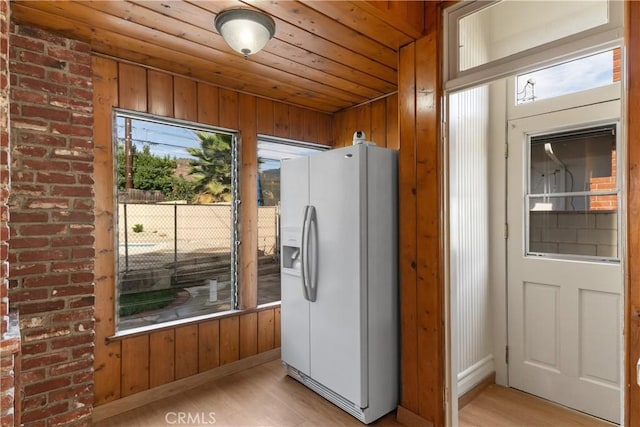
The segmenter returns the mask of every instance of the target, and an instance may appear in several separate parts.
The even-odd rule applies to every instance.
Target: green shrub
[[[138,233],[142,232],[144,229],[143,224],[135,224],[132,228],[133,232]]]

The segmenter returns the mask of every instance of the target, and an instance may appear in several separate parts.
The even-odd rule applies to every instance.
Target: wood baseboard
[[[417,427],[432,427],[435,425],[433,423],[423,418],[411,411],[399,405],[397,408],[396,418],[399,423],[406,426]]]
[[[280,348],[276,348],[268,351],[227,364],[211,370],[175,381],[141,392],[95,407],[92,414],[92,421],[95,423],[125,412],[145,405],[155,401],[175,395],[207,383],[219,378],[269,362],[280,358],[281,354]]]
[[[493,372],[482,380],[482,381],[458,398],[458,410],[460,410],[469,403],[473,400],[485,389],[490,385],[495,384],[495,380],[496,374]]]

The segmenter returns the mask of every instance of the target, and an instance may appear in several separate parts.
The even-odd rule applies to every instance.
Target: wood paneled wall
[[[640,225],[639,219],[640,215],[640,24],[640,2],[630,1],[626,2],[626,43],[628,80],[628,92],[626,98],[627,115],[628,155],[628,183],[627,192],[628,208],[627,217],[628,221],[627,234],[628,261],[627,265],[628,273],[628,292],[626,296],[625,319],[627,368],[626,406],[626,426],[640,426],[640,387],[636,365],[640,359]]]
[[[263,134],[327,145],[332,142],[331,117],[325,114],[213,86],[187,78],[94,55],[93,59],[94,83],[95,204],[96,226],[96,288],[95,404],[98,405],[262,352],[279,346],[279,307],[255,311],[257,296],[257,203],[256,196],[257,152],[257,134]],[[239,266],[239,307],[248,311],[212,320],[159,330],[116,340],[107,340],[115,334],[114,309],[116,271],[114,263],[114,191],[112,133],[113,107],[192,121],[239,131],[241,160],[240,177],[241,208],[240,219],[241,240]]]
[[[441,426],[445,421],[444,399],[445,361],[444,290],[441,267],[441,207],[440,200],[441,160],[439,138],[441,84],[440,83],[439,24],[440,8],[437,2],[425,2],[427,22],[427,35],[416,42],[401,48],[399,62],[399,123],[400,137],[399,160],[399,216],[402,220],[399,225],[399,251],[401,334],[401,400],[397,418],[409,425],[420,423]]]
[[[398,95],[394,94],[384,98],[336,113],[333,117],[333,138],[335,147],[344,147],[352,144],[353,135],[356,130],[361,130],[365,132],[368,140],[374,142],[379,146],[395,149],[399,149],[398,120]]]

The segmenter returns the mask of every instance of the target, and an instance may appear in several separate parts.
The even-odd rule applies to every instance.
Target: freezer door
[[[310,204],[315,206],[317,226],[318,250],[316,261],[317,275],[316,301],[310,304],[311,377],[329,389],[361,407],[367,407],[368,401],[366,338],[366,286],[366,265],[363,260],[366,243],[366,222],[363,208],[366,204],[366,193],[364,185],[366,150],[365,146],[352,146],[315,155],[310,157]]]
[[[308,157],[283,161],[281,169],[281,319],[281,359],[287,364],[308,375],[310,374],[309,341],[309,303],[304,297],[301,269],[301,238],[305,207],[309,202]]]

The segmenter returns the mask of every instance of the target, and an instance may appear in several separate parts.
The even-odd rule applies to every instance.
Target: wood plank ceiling
[[[195,78],[224,87],[324,112],[332,113],[395,92],[397,88],[398,49],[420,37],[424,29],[424,6],[422,2],[352,1],[239,1],[235,0],[193,1],[36,1],[12,1],[12,16],[15,22],[30,24],[61,33],[66,36],[89,42],[95,52],[127,60]],[[276,34],[262,51],[245,59],[230,49],[212,25],[217,13],[233,7],[255,8],[268,14],[276,21]]]

